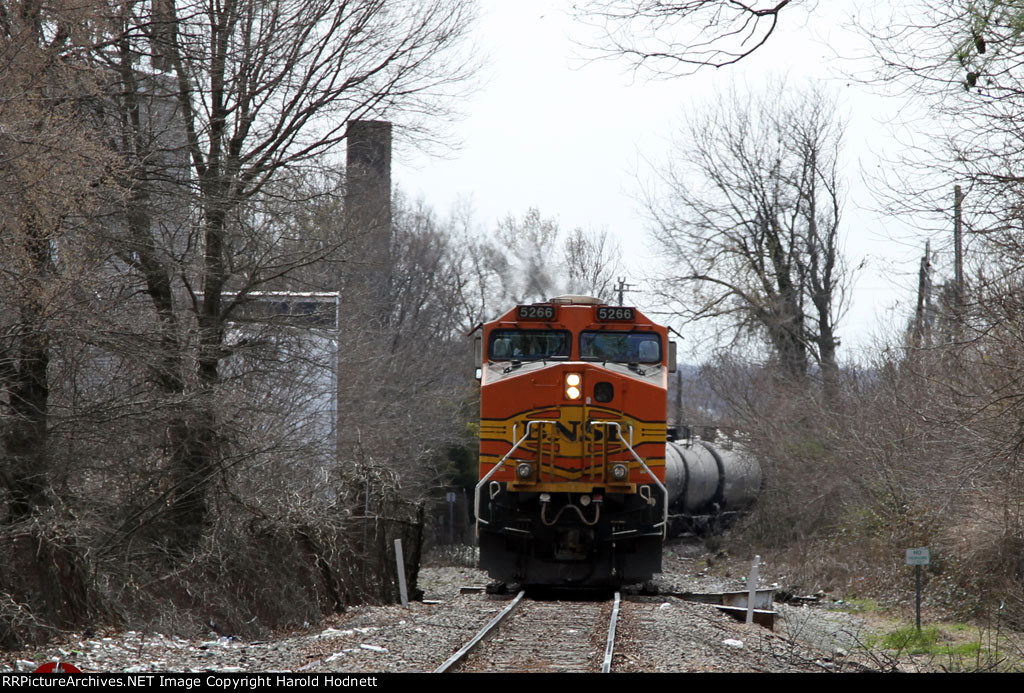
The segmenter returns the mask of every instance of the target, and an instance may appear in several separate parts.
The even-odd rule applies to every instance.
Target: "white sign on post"
[[[930,555],[929,548],[924,547],[922,548],[916,548],[906,549],[906,565],[911,566],[926,565],[930,565]]]

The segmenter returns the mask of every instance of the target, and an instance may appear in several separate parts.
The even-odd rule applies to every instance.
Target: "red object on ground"
[[[36,669],[33,673],[82,673],[80,669],[69,663],[65,662],[47,662]]]

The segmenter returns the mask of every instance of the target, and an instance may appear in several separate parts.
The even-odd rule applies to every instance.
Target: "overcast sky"
[[[429,158],[406,151],[395,152],[393,183],[413,198],[422,197],[443,215],[457,200],[471,198],[479,222],[485,230],[507,214],[521,216],[533,206],[563,228],[606,229],[618,239],[628,263],[629,282],[639,283],[656,256],[652,255],[638,198],[641,180],[665,160],[667,146],[689,110],[735,82],[755,89],[767,78],[780,75],[792,82],[813,78],[827,80],[839,100],[841,116],[849,120],[845,157],[847,195],[844,220],[846,252],[850,266],[865,265],[857,276],[851,309],[840,330],[846,359],[869,346],[874,335],[902,324],[910,314],[923,240],[906,241],[906,229],[872,211],[877,206],[865,182],[880,165],[878,155],[892,148],[882,125],[900,107],[845,77],[852,64],[843,58],[859,50],[855,36],[845,26],[854,2],[820,2],[810,13],[799,10],[783,15],[781,28],[765,47],[735,67],[671,79],[654,80],[631,72],[624,63],[583,60],[578,42],[588,40],[587,29],[575,23],[564,9],[569,3],[535,0],[483,0],[477,39],[490,58],[481,75],[483,86],[463,107],[466,117],[456,128],[463,145],[445,159]],[[629,302],[643,308],[645,298],[635,294]]]

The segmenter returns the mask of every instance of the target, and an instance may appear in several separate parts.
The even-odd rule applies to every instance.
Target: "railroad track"
[[[526,598],[522,591],[508,605],[458,651],[436,669],[435,673],[458,671],[479,672],[610,672],[614,647],[615,631],[621,600],[617,591],[613,602],[557,601],[539,601]]]

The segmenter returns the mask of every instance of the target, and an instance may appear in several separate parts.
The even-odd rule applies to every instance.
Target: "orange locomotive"
[[[645,581],[660,570],[662,544],[667,524],[665,473],[667,374],[674,369],[674,345],[667,340],[667,328],[651,321],[634,308],[606,305],[590,297],[568,296],[533,305],[520,305],[484,326],[477,351],[481,380],[480,475],[475,501],[481,567],[499,581],[529,585],[611,586]]]

